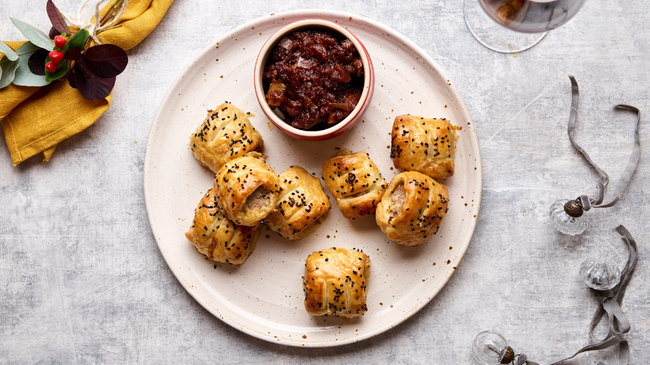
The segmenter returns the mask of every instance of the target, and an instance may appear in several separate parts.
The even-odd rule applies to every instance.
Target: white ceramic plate
[[[474,230],[480,202],[482,181],[479,147],[473,124],[459,94],[440,67],[420,48],[396,32],[375,22],[351,14],[327,11],[300,11],[268,16],[235,29],[204,50],[178,77],[163,100],[151,129],[145,158],[144,185],[148,215],[156,241],[168,265],[185,289],[207,310],[233,327],[258,338],[287,345],[320,347],[341,345],[366,339],[394,327],[418,311],[435,296],[450,278],[467,249]],[[450,196],[449,211],[437,235],[418,247],[405,247],[388,240],[377,226],[373,217],[352,221],[345,220],[334,203],[327,220],[316,232],[302,240],[292,242],[282,238],[264,226],[255,250],[248,260],[239,267],[209,262],[185,239],[184,234],[191,225],[194,210],[202,196],[212,185],[213,174],[196,161],[188,147],[189,137],[202,122],[208,110],[227,100],[256,116],[250,120],[262,135],[268,164],[278,173],[291,165],[300,165],[321,178],[321,164],[341,148],[367,151],[389,182],[397,173],[389,156],[390,130],[395,115],[408,114],[449,119],[462,128],[457,146],[455,175],[445,180]],[[377,78],[374,99],[362,122],[340,137],[325,142],[307,142],[287,137],[265,118],[255,98],[253,84],[254,63],[259,50],[266,39],[283,25],[310,16],[335,21],[348,28],[364,43],[374,63]],[[308,316],[303,305],[302,280],[305,259],[312,251],[332,247],[361,248],[371,259],[367,313],[346,323],[341,318]]]

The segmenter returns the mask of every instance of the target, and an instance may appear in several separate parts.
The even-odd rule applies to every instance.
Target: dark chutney
[[[285,122],[296,128],[303,130],[321,130],[331,127],[347,117],[358,103],[363,90],[364,80],[363,64],[355,45],[348,39],[323,29],[297,31],[281,39],[272,51],[263,74],[263,79],[267,102],[271,108],[279,107],[283,113]]]

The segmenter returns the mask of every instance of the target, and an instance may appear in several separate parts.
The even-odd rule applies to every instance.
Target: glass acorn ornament
[[[603,260],[595,258],[589,258],[581,264],[579,272],[588,287],[598,291],[605,291],[613,289],[620,281],[621,277],[621,273],[618,267],[613,263],[607,260]]]
[[[639,109],[631,105],[621,104],[616,105],[614,109],[635,112],[637,117],[635,133],[634,148],[616,189],[614,199],[608,203],[603,203],[604,194],[609,182],[609,177],[607,173],[593,162],[586,151],[576,143],[574,137],[579,95],[579,90],[577,82],[573,76],[569,76],[572,87],[572,98],[570,116],[567,128],[567,132],[572,145],[595,170],[600,176],[597,186],[598,192],[596,199],[592,199],[585,195],[573,200],[559,199],[551,205],[550,218],[555,229],[563,234],[572,235],[582,234],[588,227],[590,219],[582,214],[592,208],[607,208],[616,204],[620,198],[635,171],[639,161],[641,148],[639,134],[640,113]]]
[[[623,336],[631,330],[631,324],[622,310],[619,303],[624,297],[626,289],[635,270],[639,257],[638,246],[631,234],[624,226],[619,225],[616,230],[628,247],[628,259],[622,271],[610,261],[599,258],[585,259],[580,268],[580,273],[583,277],[588,287],[598,291],[597,295],[603,297],[593,317],[590,328],[590,336],[594,342],[584,347],[568,358],[553,362],[551,365],[561,365],[572,363],[575,357],[582,353],[607,349],[619,345],[619,363],[624,364],[629,364],[630,352],[628,342]],[[501,334],[491,331],[484,331],[475,336],[471,349],[475,361],[481,365],[497,365],[501,364],[522,365],[540,365],[534,361],[528,360],[527,355],[521,353],[516,354]],[[604,317],[607,321],[609,330],[607,335],[604,339],[596,338],[594,331]],[[568,200],[557,204],[563,209]],[[568,204],[567,210],[575,209],[572,204]]]
[[[550,218],[554,228],[561,233],[569,235],[580,235],[588,228],[589,222],[589,217],[583,214],[584,212],[579,199],[574,200],[562,199],[558,199],[551,205],[550,212]]]
[[[508,345],[504,337],[499,333],[491,331],[485,331],[480,333],[476,336],[472,345],[472,352],[475,360],[482,365],[497,365],[502,364],[525,365],[539,365],[536,363],[528,360],[526,354],[515,354],[514,350]]]
[[[490,331],[485,331],[478,334],[475,338],[472,347],[472,352],[475,359],[480,365],[488,365],[509,364],[514,359],[514,352],[511,347],[509,347],[504,337],[498,333]]]

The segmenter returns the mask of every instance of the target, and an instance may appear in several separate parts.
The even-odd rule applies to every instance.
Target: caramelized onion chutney
[[[266,65],[263,75],[263,79],[267,102],[271,108],[280,108],[284,115],[284,121],[296,128],[303,130],[319,130],[331,127],[347,117],[356,106],[362,93],[364,81],[364,71],[362,61],[355,46],[349,39],[342,37],[321,29],[297,31],[281,39],[273,50]]]

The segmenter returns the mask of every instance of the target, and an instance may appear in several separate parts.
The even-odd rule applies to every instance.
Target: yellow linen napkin
[[[75,89],[70,87],[67,80],[57,81],[41,88],[10,85],[0,90],[0,117],[6,141],[14,166],[34,155],[44,151],[44,162],[48,161],[58,143],[90,126],[109,108],[112,98],[112,93],[102,100],[94,101],[86,99]],[[146,37],[157,26],[171,4],[174,0],[130,0],[118,23],[121,26],[102,32],[97,36],[102,43],[117,45],[125,50],[131,49]],[[15,50],[25,42],[5,42]],[[102,16],[106,13],[112,4],[110,1],[102,10]]]

